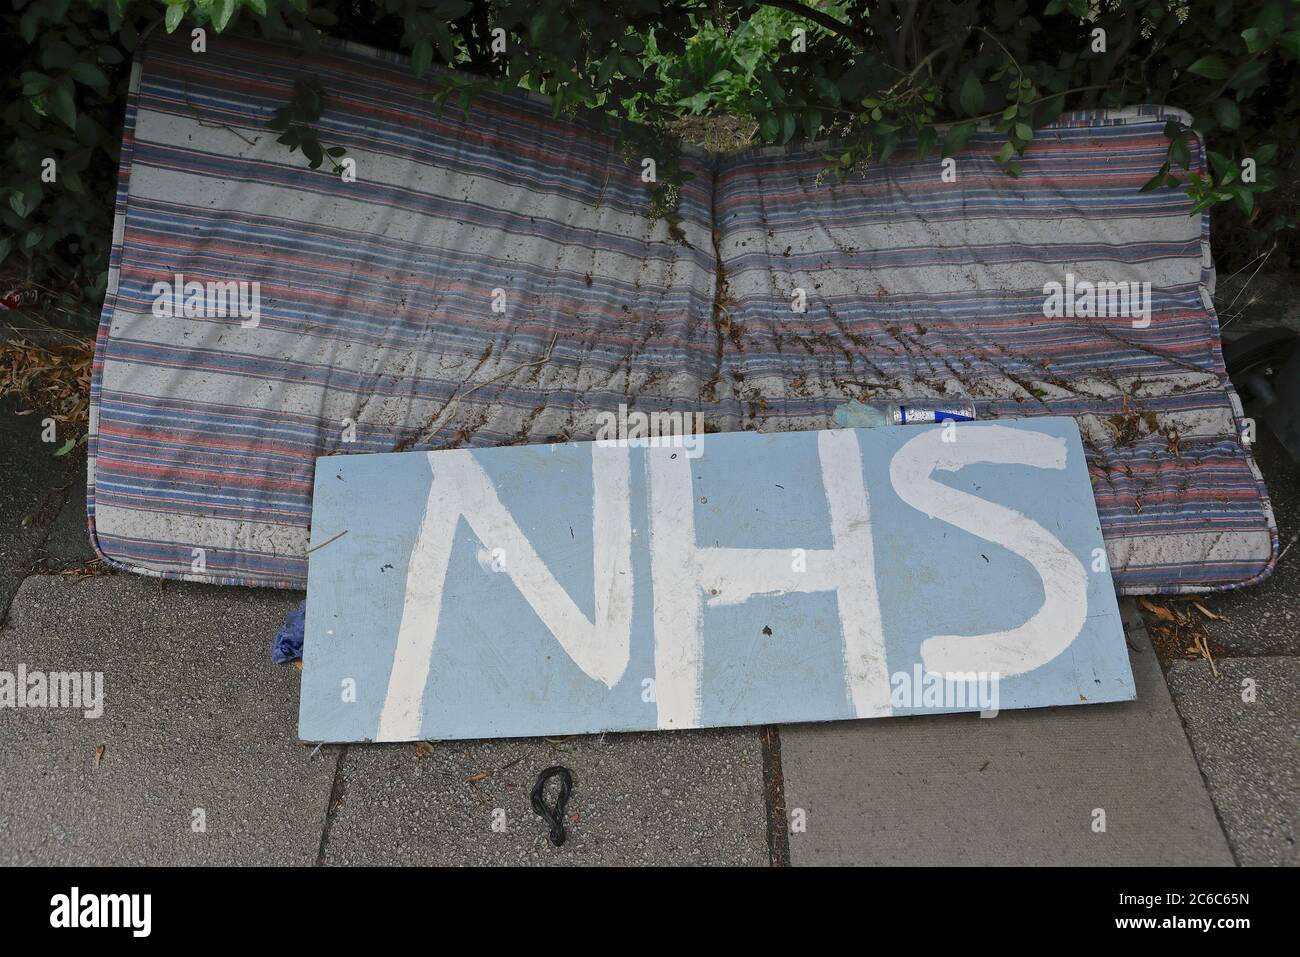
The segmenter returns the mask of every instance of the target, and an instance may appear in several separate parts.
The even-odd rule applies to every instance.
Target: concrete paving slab
[[[791,861],[794,865],[1230,865],[1234,863],[1149,641],[1132,601],[1121,601],[1138,693],[1136,702],[1003,712],[990,720],[971,715],[902,718],[781,728],[781,742]],[[1098,810],[1104,811],[1105,832],[1094,831]]]
[[[316,861],[338,755],[330,748],[313,758],[296,736],[299,671],[269,663],[268,647],[285,614],[301,598],[300,594],[170,583],[164,591],[157,580],[127,574],[86,578],[31,576],[21,584],[0,637],[0,670],[103,672],[103,717],[87,720],[80,709],[3,708],[0,716],[0,864],[309,864]],[[195,832],[196,809],[203,809],[207,832]]]
[[[1228,657],[1248,655],[1300,655],[1300,541],[1296,541],[1281,559],[1270,577],[1256,586],[1206,596],[1206,605],[1225,620],[1207,622],[1212,648],[1218,655]],[[1300,531],[1300,468],[1291,460],[1272,433],[1261,423],[1255,454],[1269,491],[1284,549]]]
[[[65,476],[66,462],[53,456],[54,446],[41,441],[41,415],[16,416],[14,400],[2,400],[0,404],[0,620],[18,586],[38,556],[46,531],[66,493],[62,487],[73,479]]]
[[[49,529],[41,550],[47,568],[53,570],[84,564],[96,558],[96,554],[90,542],[88,529],[85,490],[84,464],[80,473],[69,492],[67,500],[59,510]]]
[[[1243,865],[1300,865],[1300,659],[1292,657],[1256,657],[1219,660],[1217,678],[1207,662],[1174,661],[1168,672],[1169,685],[1236,858]]]
[[[339,799],[324,850],[326,864],[614,865],[769,864],[762,782],[762,754],[758,728],[577,736],[552,742],[543,739],[443,742],[419,759],[416,745],[350,745],[343,761]],[[546,825],[530,808],[530,792],[540,771],[556,763],[570,768],[575,781],[566,844],[556,849],[546,840]]]

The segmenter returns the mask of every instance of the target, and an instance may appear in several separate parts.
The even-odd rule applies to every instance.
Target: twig
[[[796,0],[759,0],[760,4],[789,11],[801,16],[840,36],[856,41],[865,46],[869,40],[865,33],[827,13],[804,5]]]
[[[307,549],[306,554],[310,554],[315,551],[337,540],[348,533],[348,528],[343,530],[326,541],[320,544]]]
[[[1265,255],[1263,260],[1250,275],[1236,295],[1225,311],[1230,311],[1246,290],[1255,277],[1267,262],[1272,253],[1277,246],[1277,240],[1275,240],[1273,245]],[[1227,319],[1221,324],[1221,328],[1228,324],[1240,315],[1232,316]]]
[[[256,146],[256,140],[251,140],[227,124],[210,122],[204,120],[198,109],[189,99],[189,87],[186,83],[184,94],[185,104],[193,114],[196,121],[201,127],[224,129],[236,136],[250,146]]]
[[[1279,555],[1275,567],[1289,551],[1296,541],[1300,539],[1300,531],[1293,535]]]
[[[558,337],[558,333],[554,333],[542,356],[538,359],[522,363],[506,369],[491,377],[475,385],[462,393],[457,393],[443,410],[424,430],[424,438],[432,435],[443,422],[450,418],[458,407],[461,400],[471,395],[482,387],[493,384],[506,376],[513,374],[523,369],[544,364],[550,360],[554,347]]]

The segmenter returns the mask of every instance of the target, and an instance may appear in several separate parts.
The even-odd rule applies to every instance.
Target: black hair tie
[[[551,766],[540,773],[531,793],[531,802],[534,812],[543,818],[550,828],[549,840],[556,847],[562,846],[566,839],[564,812],[573,787],[572,773],[567,768],[560,766]],[[553,810],[545,803],[545,788],[548,781],[557,775],[560,779],[559,792]]]

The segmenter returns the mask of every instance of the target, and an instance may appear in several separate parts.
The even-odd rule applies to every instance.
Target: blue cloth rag
[[[273,662],[279,664],[301,659],[304,640],[305,608],[305,598],[297,608],[288,613],[281,628],[275,637],[271,652]]]

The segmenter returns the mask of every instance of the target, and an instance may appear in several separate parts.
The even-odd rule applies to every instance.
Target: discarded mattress
[[[438,108],[402,58],[343,44],[310,54],[294,46],[222,36],[197,55],[180,38],[153,37],[135,64],[124,138],[109,289],[100,324],[93,383],[88,500],[92,541],[108,563],[145,574],[233,584],[304,588],[316,457],[325,455],[594,439],[603,414],[619,410],[702,412],[708,431],[828,429],[843,402],[964,398],[985,418],[1072,415],[1080,428],[1114,580],[1124,593],[1203,591],[1252,583],[1271,571],[1278,540],[1265,489],[1241,433],[1243,416],[1220,357],[1206,216],[1192,217],[1183,191],[1138,192],[1163,159],[1165,119],[1187,116],[1158,106],[1069,114],[1038,133],[1015,180],[994,166],[998,134],[979,131],[949,169],[907,153],[842,183],[825,174],[824,144],[681,156],[680,222],[652,221],[641,156],[592,121],[556,118],[543,98],[482,93],[467,112]],[[325,95],[320,142],[345,148],[354,180],[288,152],[268,125],[301,76],[319,76]],[[1099,281],[1150,286],[1149,316],[1093,316],[1070,293]],[[244,283],[246,316],[210,293]],[[193,282],[209,294],[187,319],[184,292]],[[1049,307],[1051,282],[1079,309]]]

